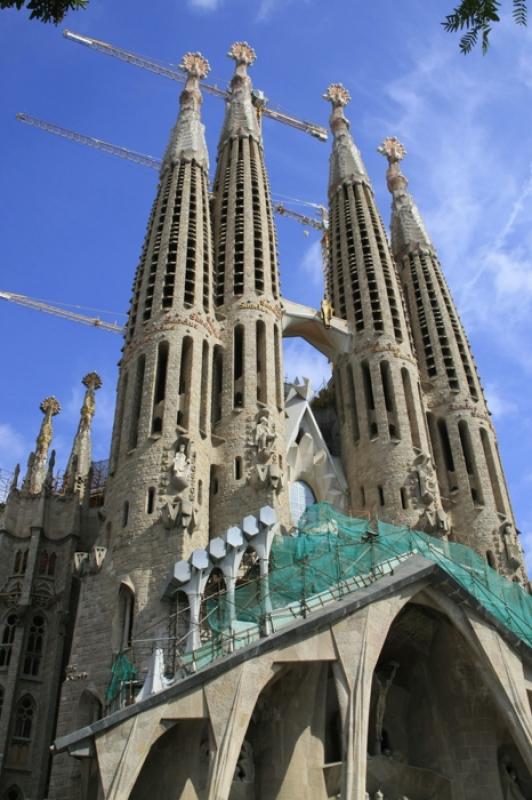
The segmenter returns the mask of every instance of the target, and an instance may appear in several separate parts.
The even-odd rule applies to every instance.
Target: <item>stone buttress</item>
[[[284,459],[285,452],[281,314],[275,231],[258,112],[253,104],[252,87],[246,68],[255,61],[255,52],[245,43],[235,43],[228,54],[236,63],[222,134],[219,144],[213,206],[217,314],[223,322],[224,351],[217,354],[213,382],[213,431],[219,439],[219,454],[211,478],[211,534],[217,534],[263,505],[274,506],[282,522],[287,522],[286,489],[283,485]]]
[[[431,443],[442,499],[452,526],[452,538],[475,549],[493,566],[508,575],[524,576],[522,551],[517,537],[513,514],[498,450],[497,440],[469,343],[434,249],[417,208],[408,190],[408,181],[399,168],[405,153],[404,147],[393,137],[385,140],[379,150],[388,159],[387,184],[392,196],[392,247],[407,304],[418,360]]]
[[[377,210],[371,185],[359,152],[352,139],[343,110],[350,96],[340,84],[332,84],[325,95],[333,107],[330,123],[334,138],[330,164],[329,197],[330,211],[328,284],[335,316],[348,321],[354,343],[352,352],[336,357],[333,368],[341,428],[342,458],[349,485],[352,513],[367,512],[385,521],[409,525],[442,535],[447,528],[429,449],[428,437],[420,393],[419,377],[399,283],[383,225]]]
[[[88,675],[85,684],[109,711],[109,698],[105,695],[117,657],[122,654],[134,665],[140,683],[146,673],[155,640],[168,641],[170,610],[161,595],[167,573],[177,558],[185,558],[196,548],[208,545],[208,509],[211,437],[211,385],[213,354],[217,340],[212,297],[212,239],[209,209],[208,156],[200,115],[201,99],[199,80],[209,72],[209,64],[199,53],[188,53],[181,63],[188,76],[180,100],[180,111],[161,167],[160,180],[134,282],[119,378],[108,482],[99,545],[107,551],[99,573],[83,570],[82,593],[70,659]],[[82,686],[69,682],[64,684],[58,731],[77,728]],[[67,767],[57,760],[52,783],[56,798],[73,796]]]

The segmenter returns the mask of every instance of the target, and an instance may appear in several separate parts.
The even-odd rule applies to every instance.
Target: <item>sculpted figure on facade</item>
[[[179,489],[182,490],[188,487],[190,483],[192,475],[193,467],[191,458],[187,455],[185,442],[179,442],[174,458],[172,468],[174,479]]]
[[[273,445],[276,439],[275,426],[273,422],[269,417],[268,412],[265,410],[260,412],[255,428],[253,436],[253,443],[257,450],[257,455],[263,459],[271,455]]]
[[[517,773],[513,765],[507,756],[504,756],[500,762],[501,783],[502,787],[504,800],[525,800],[525,796],[520,789]]]
[[[389,666],[391,667],[391,671],[387,679],[382,675],[382,679],[376,671],[375,674],[375,680],[378,692],[376,708],[375,731],[375,753],[379,755],[382,754],[382,748],[383,726],[386,707],[386,701],[388,693],[392,685],[400,665],[396,662],[391,662]]]
[[[255,778],[255,773],[253,749],[249,741],[244,739],[237,763],[233,780],[237,782],[248,783],[252,783]]]

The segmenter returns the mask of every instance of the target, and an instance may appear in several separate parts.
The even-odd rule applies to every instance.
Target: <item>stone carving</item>
[[[420,453],[414,460],[408,481],[410,494],[413,504],[420,508],[422,512],[420,519],[420,527],[431,533],[446,534],[449,530],[447,515],[436,501],[437,495],[437,480],[434,465],[430,456],[425,453]]]
[[[182,58],[179,67],[190,75],[197,78],[202,79],[206,77],[210,71],[210,66],[208,61],[200,52],[187,52]]]
[[[57,415],[61,409],[60,405],[56,398],[52,396],[47,398],[41,403],[40,408],[44,415],[44,419],[36,442],[36,450],[29,456],[27,473],[24,482],[23,488],[33,494],[38,494],[41,490],[45,481],[47,473],[47,459],[48,451],[52,438],[52,417]]]
[[[160,510],[160,520],[166,530],[179,529],[183,531],[191,532],[195,524],[196,518],[196,511],[191,501],[180,497],[174,497],[166,496]]]
[[[521,563],[521,556],[520,549],[515,539],[514,531],[514,527],[510,521],[506,520],[500,525],[498,530],[503,542],[507,560],[509,565],[513,569],[517,569]]]
[[[269,419],[269,414],[267,410],[262,410],[259,414],[253,434],[252,444],[257,448],[257,455],[263,458],[271,456],[272,448],[276,438],[275,426],[273,421]]]
[[[256,54],[253,48],[246,42],[235,42],[230,48],[227,55],[239,64],[252,65],[256,59]]]
[[[191,458],[187,456],[186,449],[186,445],[184,442],[180,442],[177,448],[172,465],[172,470],[174,478],[174,482],[177,484],[178,491],[182,491],[189,486],[192,475],[193,468]]]
[[[406,154],[406,150],[404,146],[397,138],[392,136],[384,139],[381,145],[377,148],[378,152],[385,156],[390,164],[400,162]]]
[[[333,313],[332,305],[328,297],[324,297],[321,302],[321,313],[323,324],[328,330],[331,326],[331,324]]]
[[[233,781],[247,783],[252,783],[255,778],[255,773],[253,753],[252,747],[248,740],[244,740],[241,749],[235,770]]]
[[[284,484],[283,474],[281,468],[276,464],[256,464],[254,470],[258,478],[259,483],[263,485],[268,483],[273,490],[277,493],[281,490]]]
[[[340,83],[334,83],[329,85],[323,97],[335,106],[345,107],[350,102],[351,98],[349,91]]]
[[[382,754],[382,747],[383,725],[386,708],[386,701],[387,695],[392,685],[400,665],[394,661],[390,663],[391,671],[388,677],[379,677],[379,673],[375,672],[375,680],[378,692],[376,708],[375,731],[375,752],[378,756]]]
[[[504,800],[525,800],[525,796],[521,790],[519,785],[518,776],[516,771],[508,756],[503,756],[500,761],[499,766]]]

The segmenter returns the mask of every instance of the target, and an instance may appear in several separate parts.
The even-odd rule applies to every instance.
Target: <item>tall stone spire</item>
[[[416,205],[408,190],[408,180],[401,172],[400,163],[406,153],[405,148],[395,137],[388,137],[378,149],[388,159],[387,184],[392,196],[392,246],[407,303],[420,371],[430,437],[442,498],[452,524],[452,537],[473,548],[505,574],[524,577],[522,553],[516,534],[512,510],[499,455],[495,432],[485,400],[471,349],[433,246]]]
[[[30,454],[27,471],[23,485],[24,490],[32,494],[36,494],[40,493],[44,486],[46,480],[48,469],[48,453],[53,434],[52,425],[52,418],[60,412],[61,408],[58,401],[55,397],[51,396],[42,401],[40,408],[44,416],[36,443],[35,451]]]
[[[77,491],[83,496],[92,461],[91,426],[95,411],[95,392],[102,387],[102,380],[97,373],[93,372],[84,376],[81,383],[87,388],[80,411],[80,420],[74,440],[72,449],[65,472],[65,485],[72,491]]]
[[[258,111],[253,104],[252,84],[246,69],[255,61],[255,53],[247,43],[238,42],[231,47],[228,54],[236,63],[224,124],[219,143],[213,207],[216,286],[216,303],[224,320],[223,332],[224,356],[219,360],[214,381],[213,412],[214,431],[224,443],[220,447],[211,482],[211,532],[218,533],[264,504],[275,505],[284,521],[287,507],[285,490],[282,486],[282,460],[284,451],[283,386],[281,309],[275,232],[269,186],[265,167]]]
[[[329,194],[330,212],[329,243],[329,286],[335,315],[346,320],[353,334],[353,350],[334,359],[333,370],[341,426],[342,458],[348,479],[352,512],[368,511],[372,516],[391,522],[419,527],[439,535],[445,534],[447,523],[442,507],[430,452],[419,387],[419,376],[410,338],[401,290],[384,228],[376,207],[372,188],[359,152],[352,139],[344,110],[350,95],[340,84],[332,84],[324,96],[333,105],[330,123],[334,138],[330,164]]]

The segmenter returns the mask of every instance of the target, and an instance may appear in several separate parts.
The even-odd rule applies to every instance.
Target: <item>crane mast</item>
[[[68,40],[82,45],[96,51],[139,67],[177,82],[184,83],[186,79],[186,73],[177,67],[165,66],[143,56],[130,52],[106,42],[65,30],[64,35]],[[254,97],[257,113],[288,125],[293,128],[309,134],[320,141],[327,142],[328,134],[325,128],[309,121],[301,120],[284,112],[266,107],[267,100],[262,92],[255,92]],[[209,84],[201,81],[202,91],[228,101],[229,96],[228,92],[214,84]]]

